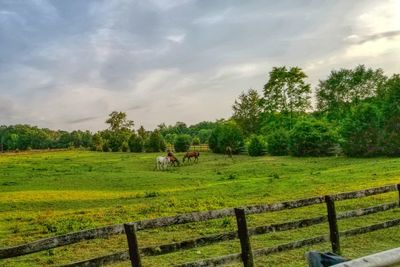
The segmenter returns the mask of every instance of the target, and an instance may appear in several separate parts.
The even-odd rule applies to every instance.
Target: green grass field
[[[220,155],[209,153],[201,153],[199,163],[186,165],[163,172],[153,170],[157,154],[105,153],[78,151],[0,154],[0,247],[6,247],[74,231],[130,221],[174,215],[182,213],[262,203],[268,203],[400,183],[400,158],[355,159],[340,157],[319,158],[265,157],[253,158],[246,156],[237,156],[232,160]],[[127,249],[125,235],[120,235],[105,239],[93,240],[29,255],[0,261],[0,266],[42,266],[63,264]],[[234,217],[212,221],[175,226],[139,232],[139,242],[144,246],[182,240],[194,237],[236,229]],[[399,226],[342,240],[343,256],[354,257],[399,246],[400,242]],[[204,258],[239,252],[239,240],[219,244],[161,256],[144,258],[144,266],[166,266]],[[328,225],[320,225],[294,231],[275,233],[252,237],[253,249],[270,246],[327,233]],[[324,204],[306,208],[249,216],[249,227],[315,216],[326,213]],[[326,243],[318,246],[304,248],[257,259],[257,266],[305,266],[304,252],[313,249],[329,251],[330,244]],[[339,221],[340,231],[400,217],[399,209],[358,218]],[[377,196],[337,203],[337,212],[395,201],[399,195],[394,192]],[[117,266],[130,266],[128,261]]]

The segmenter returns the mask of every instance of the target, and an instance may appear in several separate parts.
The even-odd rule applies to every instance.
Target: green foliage
[[[195,145],[200,145],[200,138],[196,136],[192,139],[192,144]]]
[[[174,144],[177,137],[177,134],[173,133],[169,133],[165,135],[164,138],[166,142],[166,143],[170,144]]]
[[[395,156],[400,156],[400,75],[393,75],[393,77],[387,82],[386,86],[386,90],[384,98],[384,107],[383,111],[384,117],[384,128],[385,132],[383,140],[383,150],[386,155]]]
[[[279,156],[288,155],[289,149],[289,133],[286,129],[282,128],[278,128],[278,129],[272,131],[267,137],[267,150],[270,155]]]
[[[329,124],[323,121],[318,121],[314,119],[303,119],[305,120],[298,121],[290,132],[289,135],[289,150],[292,155],[297,156],[326,156],[332,154],[334,147],[338,141],[338,137],[336,132],[332,128]]]
[[[129,131],[133,129],[134,123],[133,121],[127,119],[127,116],[125,112],[120,112],[114,111],[109,114],[109,117],[106,121],[106,123],[110,125],[109,128],[112,131],[116,131],[127,130]]]
[[[174,144],[174,148],[176,152],[185,152],[189,150],[192,140],[191,136],[186,134],[180,134],[182,135],[178,135],[176,139]]]
[[[342,124],[341,131],[341,135],[343,139],[342,144],[342,148],[344,153],[349,156],[373,156],[381,153],[380,142],[381,130],[381,119],[382,115],[379,109],[376,105],[369,103],[360,103],[360,104],[352,108],[350,112]]]
[[[310,105],[311,86],[304,81],[308,77],[299,67],[293,67],[288,69],[284,66],[282,67],[274,67],[272,71],[269,74],[269,79],[267,83],[264,87],[264,97],[262,101],[262,105],[265,112],[270,113],[278,112],[291,114],[297,112],[305,112]]]
[[[215,128],[211,134],[209,141],[209,146],[212,151],[216,153],[225,153],[226,147],[231,147],[233,153],[239,153],[241,149],[242,149],[244,145],[244,141],[242,132],[239,126],[235,122],[231,121],[222,122]]]
[[[265,154],[266,148],[266,143],[263,137],[261,136],[256,135],[252,135],[250,138],[250,140],[248,146],[248,152],[250,156],[261,156]]]
[[[386,77],[381,69],[374,70],[370,68],[368,70],[364,65],[360,65],[353,69],[340,69],[339,71],[333,70],[326,80],[320,81],[316,93],[318,110],[322,112],[328,112],[329,118],[335,120],[341,120],[348,111],[351,103],[357,103],[362,100],[376,96],[380,91],[387,78]]]
[[[164,140],[162,136],[158,130],[156,130],[152,132],[146,140],[144,146],[146,152],[158,152],[165,151],[166,149],[166,145]]]
[[[205,144],[206,142],[207,144],[210,137],[213,130],[209,129],[201,129],[200,131],[199,129],[198,136],[200,140],[200,143]]]
[[[131,152],[143,152],[144,144],[143,138],[141,136],[134,134],[130,136],[129,143],[129,147]]]
[[[101,135],[102,134],[97,133],[93,135],[92,142],[92,150],[97,151],[102,151],[103,147],[104,141]]]
[[[233,113],[232,118],[238,125],[242,129],[244,134],[248,135],[253,134],[258,132],[259,126],[259,119],[261,112],[260,101],[261,99],[257,91],[253,89],[250,89],[247,94],[243,92],[239,97],[234,103],[233,107]]]

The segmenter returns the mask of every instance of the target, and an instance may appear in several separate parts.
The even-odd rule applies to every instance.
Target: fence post
[[[400,207],[400,184],[398,184],[396,185],[398,192],[398,196],[399,194],[398,199],[398,204]]]
[[[333,252],[337,254],[341,254],[340,248],[340,244],[339,233],[336,214],[335,205],[334,201],[333,200],[330,196],[326,195],[325,200],[327,207],[328,218],[330,234],[330,238],[332,249]]]
[[[131,262],[132,267],[142,267],[141,261],[138,244],[136,233],[136,223],[132,223],[134,224],[124,224],[125,231],[127,238],[129,250],[129,254]]]
[[[252,253],[250,241],[247,226],[246,218],[244,209],[234,208],[235,213],[237,222],[238,230],[238,235],[240,240],[241,248],[241,255],[244,267],[254,267],[253,255]]]

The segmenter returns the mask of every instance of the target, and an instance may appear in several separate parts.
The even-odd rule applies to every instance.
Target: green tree
[[[127,118],[127,114],[124,112],[120,112],[114,111],[109,114],[109,118],[106,121],[106,123],[110,125],[109,128],[111,131],[132,130],[134,123],[132,120],[128,120]]]
[[[233,114],[232,119],[241,127],[245,135],[247,135],[259,132],[258,131],[259,123],[260,112],[261,114],[260,99],[261,99],[257,91],[253,89],[249,89],[247,94],[243,92],[235,101],[233,107],[232,105],[233,110]]]
[[[148,134],[144,127],[143,126],[139,126],[141,127],[137,130],[138,135],[144,140],[147,138]]]
[[[130,151],[133,152],[143,152],[144,145],[144,141],[142,137],[138,135],[134,134],[130,136],[129,143]]]
[[[344,118],[345,113],[347,113],[352,103],[356,104],[362,100],[375,96],[384,92],[380,92],[387,78],[381,69],[374,70],[370,68],[367,69],[364,65],[360,65],[353,69],[340,69],[339,71],[333,70],[331,72],[326,80],[320,80],[319,84],[316,90],[317,107],[320,112],[329,112],[329,118],[334,119],[339,119]]]
[[[166,147],[165,141],[164,140],[162,136],[158,130],[154,130],[149,136],[145,142],[144,146],[146,152],[156,152],[165,151]]]
[[[338,136],[335,130],[326,122],[313,119],[306,119],[297,122],[289,134],[289,150],[292,155],[297,156],[325,156],[330,155],[334,152],[334,148],[338,141]]]
[[[239,153],[244,145],[244,141],[242,132],[239,126],[233,121],[228,121],[226,122],[220,122],[211,134],[209,141],[209,146],[211,150],[215,153],[225,153],[227,146],[231,147],[233,153]]]
[[[174,144],[174,148],[176,152],[185,152],[189,150],[192,140],[191,136],[186,134],[180,134],[182,135],[178,135],[176,139]]]
[[[342,123],[341,128],[341,135],[343,139],[342,144],[343,152],[349,156],[373,156],[381,153],[380,144],[382,114],[380,110],[375,104],[369,103],[361,103],[351,108],[351,109],[346,118]]]
[[[196,136],[194,138],[193,136],[192,143],[194,145],[200,145],[200,138]]]
[[[266,143],[263,137],[262,136],[252,135],[250,138],[250,140],[248,146],[248,152],[250,156],[261,156],[265,154],[266,148]]]
[[[103,146],[104,142],[102,137],[101,134],[97,133],[93,135],[92,142],[92,150],[97,151],[101,151],[103,150]]]
[[[384,130],[385,132],[383,140],[383,148],[386,155],[395,156],[400,156],[400,75],[396,74],[388,80],[387,84],[385,85],[386,89],[386,94],[384,98],[384,106],[383,110],[384,122]]]
[[[201,129],[200,131],[199,129],[198,136],[200,140],[200,143],[205,144],[206,142],[207,144],[210,137],[213,130],[211,129]]]
[[[279,156],[288,155],[289,151],[289,135],[288,131],[284,128],[280,128],[273,130],[267,137],[267,147],[268,153],[275,156]]]
[[[272,71],[269,74],[269,79],[264,88],[264,97],[262,100],[262,105],[265,112],[270,114],[276,112],[289,114],[291,120],[293,113],[300,112],[305,112],[310,106],[310,100],[311,88],[310,84],[306,83],[305,80],[307,76],[299,67],[293,67],[288,69],[284,66],[282,67],[274,67]]]

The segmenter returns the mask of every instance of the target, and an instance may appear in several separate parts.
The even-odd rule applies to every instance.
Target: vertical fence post
[[[398,204],[400,207],[400,184],[398,184],[396,185],[398,192],[398,196],[399,194],[398,199]]]
[[[125,231],[127,238],[129,250],[129,254],[132,267],[142,267],[141,261],[138,244],[136,232],[136,224],[134,223],[132,224],[124,224]]]
[[[253,255],[252,253],[250,241],[247,226],[246,218],[244,209],[235,208],[235,213],[237,222],[238,230],[238,235],[240,240],[241,248],[241,255],[244,267],[254,267]]]
[[[326,195],[325,200],[327,207],[328,218],[330,234],[330,238],[332,249],[333,252],[337,254],[341,254],[340,247],[339,233],[336,214],[335,205],[335,204],[333,200],[330,196]]]

